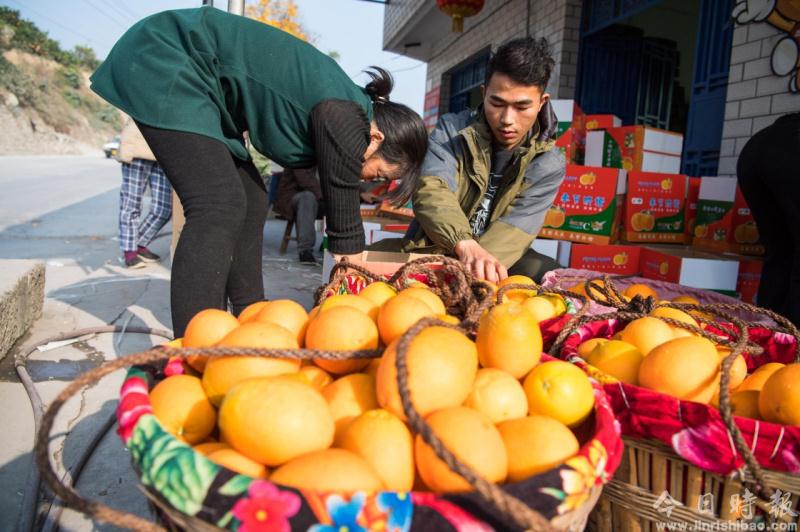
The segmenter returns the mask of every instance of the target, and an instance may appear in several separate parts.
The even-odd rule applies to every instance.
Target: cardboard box
[[[619,275],[635,275],[639,273],[640,252],[642,248],[635,246],[613,245],[576,245],[572,246],[570,262],[570,268],[590,270]]]
[[[622,120],[617,116],[613,114],[593,114],[585,116],[585,128],[587,132],[593,130],[613,128],[622,126]]]
[[[685,246],[665,246],[663,247],[648,247],[642,248],[640,260],[641,275],[646,278],[660,280],[701,289],[723,291],[734,291],[737,287],[739,262],[735,260],[697,251]]]
[[[362,221],[365,237],[365,244],[370,245],[387,238],[402,238],[409,227],[408,223],[398,223],[397,221],[386,218],[369,217]]]
[[[697,215],[697,206],[699,195],[699,191],[701,179],[698,177],[689,177],[688,182],[687,195],[685,207],[685,222],[684,226],[687,237],[686,242],[691,243]]]
[[[740,294],[742,301],[753,304],[757,304],[757,297],[763,266],[763,262],[758,259],[743,259],[739,259],[739,272],[737,280],[736,290]]]
[[[537,238],[531,245],[530,247],[539,253],[555,260],[563,267],[569,267],[572,242],[560,240]]]
[[[683,145],[683,135],[676,133],[644,126],[626,126],[600,130],[588,131],[586,137],[585,162],[586,166],[598,166],[667,173],[677,173],[680,168],[680,157]]]
[[[624,218],[625,240],[632,242],[655,242],[686,243],[687,237],[685,230],[685,200],[687,193],[687,177],[680,174],[672,174],[632,171],[628,173]]]
[[[626,184],[626,174],[624,170],[608,168],[596,168],[574,165],[567,165],[566,174],[552,205],[548,210],[539,236],[549,238],[583,243],[608,244],[617,240]]]
[[[737,186],[733,208],[732,221],[732,229],[729,233],[728,241],[730,250],[743,255],[763,255],[765,250],[763,244],[761,243],[757,226],[740,188]]]
[[[414,219],[414,214],[411,199],[404,205],[400,207],[394,207],[388,199],[381,202],[379,208],[379,216],[389,216],[407,220]],[[400,186],[400,180],[392,180],[389,185],[387,192],[388,194]]]
[[[737,184],[736,178],[718,177],[703,177],[699,188],[697,210],[697,216],[693,232],[692,245],[699,249],[716,252],[723,252],[730,249],[729,236],[733,227],[733,206],[735,201]]]
[[[580,142],[572,128],[570,128],[556,140],[555,146],[564,154],[566,162],[569,164],[583,164],[584,156],[585,142]]]
[[[558,120],[558,124],[556,134],[556,145],[564,154],[568,164],[583,164],[586,139],[585,116],[581,109],[574,100],[550,100],[552,108],[555,113]]]
[[[412,253],[401,253],[377,251],[363,251],[360,255],[355,258],[351,258],[349,262],[365,267],[375,274],[389,278],[405,263],[418,258],[424,257],[427,255]],[[322,276],[323,282],[328,282],[334,263],[333,255],[326,249],[323,255],[323,259]],[[437,264],[430,264],[431,268],[436,268]]]

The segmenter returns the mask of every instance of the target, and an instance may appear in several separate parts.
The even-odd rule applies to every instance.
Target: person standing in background
[[[737,163],[737,174],[740,187],[757,225],[765,250],[764,262],[757,299],[758,305],[779,313],[790,319],[794,324],[800,326],[800,225],[800,111],[782,116],[771,125],[755,134],[743,147]]]
[[[171,195],[172,189],[161,167],[133,121],[129,119],[121,132],[118,158],[122,164],[122,181],[120,189],[119,228],[119,241],[126,267],[132,269],[145,267],[147,263],[159,261],[161,257],[146,248],[171,217]],[[148,185],[150,187],[152,199],[149,213],[140,222],[142,198]]]
[[[306,264],[318,264],[313,253],[316,241],[315,220],[321,217],[323,211],[321,187],[317,176],[316,167],[302,169],[285,168],[279,180],[274,207],[276,212],[288,220],[293,220],[297,236],[297,245],[299,262]]]

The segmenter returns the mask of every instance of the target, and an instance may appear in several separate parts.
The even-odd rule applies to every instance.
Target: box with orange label
[[[699,188],[697,208],[697,215],[693,232],[692,245],[699,249],[717,252],[723,252],[730,250],[729,238],[733,228],[733,207],[736,195],[737,182],[736,178],[718,177],[703,177]]]
[[[763,265],[763,261],[756,259],[744,259],[739,261],[739,271],[736,290],[740,294],[742,301],[747,303],[756,304],[757,297]]]
[[[578,105],[574,100],[560,99],[551,99],[550,103],[558,121],[556,133],[556,146],[563,152],[568,163],[583,164],[585,147],[585,115]]]
[[[617,240],[626,183],[626,172],[620,169],[604,168],[594,168],[567,164],[565,177],[553,202],[546,214],[539,236],[548,238],[595,244],[609,244]]]
[[[729,234],[729,239],[730,249],[735,252],[745,255],[764,255],[764,246],[760,242],[759,234],[757,226],[740,188],[737,186],[736,194],[733,206],[732,223],[732,230]]]
[[[587,131],[612,128],[618,127],[622,126],[622,120],[617,116],[613,114],[593,114],[585,116],[585,127]]]
[[[696,222],[697,212],[697,207],[701,178],[697,177],[689,177],[688,182],[687,195],[685,209],[685,222],[684,226],[687,237],[686,243],[690,243],[692,240],[694,227]]]
[[[640,259],[641,276],[646,278],[665,281],[691,287],[709,290],[726,291],[734,291],[737,285],[739,261],[732,259],[720,258],[719,256],[694,250],[686,246],[642,247]]]
[[[389,278],[404,264],[409,261],[428,256],[424,254],[393,252],[366,250],[357,255],[348,256],[348,260],[355,265],[363,267],[369,270],[372,274]],[[329,250],[325,250],[323,255],[322,278],[327,282],[330,277],[330,273],[336,261]],[[433,269],[437,269],[441,267],[441,263],[433,263],[425,266]]]
[[[674,132],[643,126],[626,126],[600,130],[588,131],[586,137],[585,164],[589,166],[601,166],[653,172],[676,173],[680,172],[680,157],[683,145],[683,135]]]
[[[623,227],[625,239],[631,242],[655,242],[686,243],[685,225],[685,202],[688,177],[680,174],[669,174],[635,171],[628,173]]]
[[[571,128],[557,138],[555,145],[564,155],[565,159],[568,164],[582,164],[584,157],[584,142],[579,141],[577,136],[574,130]]]
[[[635,275],[639,273],[640,252],[642,248],[635,246],[613,245],[572,245],[570,268],[598,271],[610,274],[625,275]]]

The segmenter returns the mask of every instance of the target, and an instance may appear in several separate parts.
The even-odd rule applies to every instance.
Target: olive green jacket
[[[494,200],[492,212],[486,231],[479,237],[473,236],[469,221],[488,187],[492,152],[492,134],[481,110],[443,116],[430,136],[428,151],[422,167],[420,178],[412,199],[415,217],[402,243],[402,251],[410,252],[454,254],[454,247],[459,241],[474,238],[489,252],[507,267],[513,266],[530,246],[541,228],[546,211],[550,206],[565,175],[565,159],[552,140],[557,120],[548,102],[544,107],[529,139],[516,148]]]

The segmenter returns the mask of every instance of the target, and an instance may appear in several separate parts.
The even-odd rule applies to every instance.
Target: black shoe
[[[129,259],[127,258],[124,259],[125,264],[128,269],[137,269],[146,267],[145,261],[138,255],[137,255]]]
[[[312,251],[303,251],[299,253],[299,262],[303,264],[308,264],[317,265],[319,264]]]
[[[140,247],[137,251],[138,256],[145,262],[157,262],[162,258],[158,255],[152,252],[148,249],[144,247]]]

